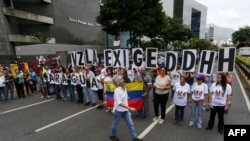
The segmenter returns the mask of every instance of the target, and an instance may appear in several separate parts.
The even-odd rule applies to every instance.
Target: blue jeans
[[[84,90],[85,95],[86,103],[91,102],[92,104],[96,103],[96,96],[94,94],[93,89],[92,91],[91,87],[85,87]]]
[[[193,101],[192,102],[191,111],[189,124],[193,125],[195,121],[196,110],[198,109],[198,119],[197,124],[198,126],[202,126],[203,115],[203,111],[202,107],[203,105],[203,101],[197,101],[199,102]]]
[[[7,95],[10,90],[11,101],[12,100],[14,99],[14,84],[13,83],[11,84],[7,84],[6,88],[7,86]]]
[[[55,85],[55,91],[57,100],[58,99],[62,99],[61,94],[60,95],[61,90],[60,85]]]
[[[67,98],[67,86],[65,85],[61,85],[61,88],[63,95],[64,100],[68,99]]]
[[[4,101],[2,100],[7,101],[8,101],[8,97],[7,88],[5,85],[4,87],[0,87],[0,101]],[[2,95],[3,93],[4,98],[3,100]]]
[[[131,113],[129,111],[121,112],[120,112],[116,110],[114,112],[114,116],[110,132],[110,136],[116,136],[116,130],[119,123],[122,117],[125,120],[126,124],[128,127],[130,134],[132,137],[132,139],[135,139],[137,136],[137,134],[135,130],[133,122],[131,117]]]
[[[75,86],[70,84],[69,83],[68,88],[70,95],[70,100],[72,101],[76,101],[75,94],[75,88],[74,90]]]

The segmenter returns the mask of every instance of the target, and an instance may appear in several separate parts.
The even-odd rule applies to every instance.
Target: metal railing
[[[250,67],[241,62],[240,60],[236,59],[236,63],[243,72],[247,78],[248,79],[250,79]]]

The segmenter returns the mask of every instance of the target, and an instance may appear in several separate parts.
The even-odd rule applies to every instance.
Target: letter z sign
[[[249,141],[250,139],[250,125],[224,125],[224,141],[238,140],[241,141]]]

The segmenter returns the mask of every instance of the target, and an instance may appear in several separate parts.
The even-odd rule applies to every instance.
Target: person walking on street
[[[114,94],[114,106],[113,110],[114,116],[112,123],[110,133],[109,133],[111,141],[119,141],[119,139],[120,138],[116,137],[116,131],[118,124],[122,117],[124,119],[127,125],[131,136],[133,141],[142,141],[142,139],[137,138],[137,134],[135,130],[134,125],[132,120],[130,111],[135,111],[137,110],[133,107],[129,107],[128,102],[128,95],[127,90],[125,87],[125,83],[123,78],[115,77],[114,81],[113,82],[116,86],[116,88]]]

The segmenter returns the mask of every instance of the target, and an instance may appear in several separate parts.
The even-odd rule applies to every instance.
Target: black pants
[[[210,108],[210,116],[208,124],[208,128],[211,129],[213,129],[215,118],[217,112],[218,114],[218,131],[223,131],[224,123],[224,108],[226,107],[222,106],[215,106],[212,108]]]
[[[78,96],[78,101],[76,102],[80,103],[83,103],[83,93],[82,88],[80,84],[79,83],[76,87],[76,89]]]
[[[155,94],[154,104],[154,108],[155,116],[158,117],[159,115],[159,104],[161,108],[161,119],[165,119],[166,105],[168,100],[169,94],[170,93],[165,93],[167,94]]]
[[[24,84],[22,83],[18,83],[20,84],[16,83],[16,89],[18,97],[19,98],[23,97],[24,98],[25,97],[24,88]]]
[[[26,82],[25,85],[27,95],[31,94],[29,93],[29,89],[30,90],[32,94],[34,92],[33,88],[33,84],[29,84],[29,82]]]
[[[98,89],[97,91],[98,99],[103,101],[104,100],[103,95],[103,89]]]
[[[184,113],[185,106],[181,106],[175,105],[175,120],[178,121],[183,121]]]

